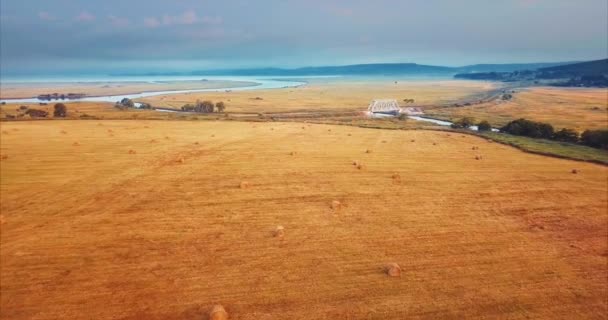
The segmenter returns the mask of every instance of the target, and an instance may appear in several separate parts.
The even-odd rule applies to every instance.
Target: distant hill
[[[282,76],[317,76],[340,75],[413,75],[419,74],[434,75],[450,75],[456,73],[455,69],[450,67],[423,65],[412,63],[388,63],[384,64],[365,64],[338,66],[307,67],[292,69],[270,68],[247,69],[196,71],[192,73],[195,75],[230,75],[251,76],[255,75]]]
[[[556,62],[554,63],[534,63],[512,64],[479,64],[466,66],[457,68],[459,73],[469,73],[492,72],[510,72],[528,70],[534,70],[542,68],[552,67],[565,65],[574,63],[578,62]]]
[[[117,74],[122,76],[139,75],[137,76],[182,75],[209,76],[224,76],[228,75],[237,76],[327,76],[332,75],[355,76],[385,76],[408,75],[437,75],[452,76],[456,74],[463,73],[504,72],[511,72],[527,70],[535,70],[539,68],[560,66],[568,64],[568,62],[559,62],[555,63],[504,64],[483,64],[455,67],[424,65],[413,63],[390,63],[362,64],[338,66],[329,66],[305,67],[292,69],[278,68],[225,69],[215,70],[202,70],[183,73],[174,72],[146,73],[137,73]]]
[[[569,78],[585,76],[595,76],[608,75],[608,59],[599,60],[579,63],[558,66],[542,68],[537,70],[543,78]]]
[[[535,70],[521,70],[510,72],[473,72],[456,74],[454,77],[458,79],[481,80],[487,80],[511,82],[516,81],[549,81],[549,84],[557,86],[578,87],[608,87],[608,59],[592,61],[540,68]]]

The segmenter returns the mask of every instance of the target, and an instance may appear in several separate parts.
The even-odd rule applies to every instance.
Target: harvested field
[[[339,126],[286,123],[196,122],[178,121],[55,121],[1,122],[0,165],[0,319],[206,319],[219,303],[233,319],[452,319],[475,318],[543,319],[603,319],[608,311],[607,265],[608,261],[608,167],[530,154],[474,136],[430,131],[381,130]],[[399,265],[399,277],[386,276],[389,262]],[[270,234],[279,226],[288,232],[280,240]],[[362,160],[366,170],[353,170],[353,162]],[[339,201],[340,214],[333,214],[332,201]],[[251,187],[240,189],[242,181]]]
[[[466,116],[474,117],[478,120],[487,120],[495,127],[501,126],[512,120],[522,118],[549,123],[558,129],[565,128],[571,128],[581,132],[587,129],[605,129],[608,124],[608,88],[568,88],[540,87],[526,89],[513,95],[513,99],[509,101],[496,100],[491,102],[469,106],[457,107],[438,107],[424,110],[431,116],[449,119],[456,119]]]

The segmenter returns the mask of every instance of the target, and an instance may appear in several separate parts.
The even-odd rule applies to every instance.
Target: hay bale
[[[228,318],[228,313],[227,313],[222,305],[214,305],[211,310],[209,314],[209,320],[227,320]]]
[[[241,181],[239,187],[242,189],[246,189],[250,187],[250,186],[249,182],[245,181]]]
[[[284,227],[280,225],[278,226],[277,226],[273,232],[273,236],[275,237],[282,238],[284,237]]]
[[[59,131],[63,134],[67,134],[67,131],[63,130]]]
[[[352,136],[349,132],[347,135],[348,136]]]
[[[73,146],[80,146],[79,142],[75,142],[74,141]]]
[[[112,133],[114,131],[111,129],[107,129],[108,134],[109,133]]]
[[[388,263],[385,267],[385,271],[388,276],[393,277],[400,277],[401,275],[401,270],[400,266],[396,263]]]
[[[293,151],[289,153],[292,157],[293,156],[297,155],[297,152]]]
[[[155,139],[152,139],[151,138],[150,143],[156,143],[159,142]]]
[[[368,148],[365,152],[365,153],[369,153],[368,154],[373,152],[369,149]]]
[[[415,139],[411,139],[411,142],[414,143],[415,141]]]
[[[176,162],[184,164],[182,163],[185,163],[185,159],[183,157],[179,157],[176,161]]]
[[[331,209],[335,211],[339,211],[342,207],[342,203],[341,202],[337,200],[333,200],[331,204]]]
[[[387,143],[387,141],[385,140],[380,141],[383,143]]]
[[[0,158],[1,160],[5,160],[8,159],[8,155],[4,154],[6,155],[1,155]]]
[[[360,164],[359,161],[355,160],[352,162],[352,165],[356,167],[357,166]]]
[[[199,142],[197,141],[198,142],[194,142],[194,145],[199,145]]]
[[[393,183],[398,184],[402,183],[401,182],[401,176],[399,174],[395,173],[391,176],[391,177],[393,181]]]
[[[578,174],[578,170],[576,169],[572,169],[571,173],[574,174]]]
[[[356,165],[356,168],[359,170],[363,170],[364,168],[364,166],[360,163]]]
[[[475,160],[481,160],[481,156],[475,156]]]
[[[438,144],[434,142],[433,141],[433,145],[436,146]]]
[[[128,154],[136,154],[136,151],[131,149],[128,151]]]

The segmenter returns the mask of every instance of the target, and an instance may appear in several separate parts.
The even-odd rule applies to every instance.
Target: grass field
[[[226,102],[229,112],[277,113],[292,112],[304,112],[359,111],[366,110],[372,99],[386,98],[395,99],[400,102],[404,99],[415,99],[414,106],[445,104],[469,97],[482,94],[487,91],[495,88],[496,84],[484,83],[469,81],[443,80],[423,81],[415,81],[387,79],[361,80],[346,78],[323,80],[308,79],[309,83],[304,86],[293,88],[245,91],[194,93],[165,95],[146,98],[141,100],[157,106],[165,106],[173,108],[181,108],[184,104],[193,103],[198,99],[203,100],[222,101]]]
[[[452,319],[475,318],[543,319],[601,319],[608,313],[606,271],[608,256],[606,208],[608,204],[608,167],[530,154],[474,136],[447,132],[362,129],[357,127],[292,123],[253,123],[202,121],[33,121],[0,123],[0,214],[0,319],[202,319],[213,303],[222,303],[233,319]],[[399,278],[390,278],[383,273],[384,264],[396,261],[404,270]],[[272,233],[278,225],[285,226],[285,237],[276,239]],[[330,208],[335,199],[343,205],[338,211]],[[360,170],[351,164],[356,160],[363,164]]]
[[[509,101],[494,101],[476,105],[461,107],[439,107],[424,109],[428,115],[440,118],[454,120],[466,116],[474,117],[478,120],[488,120],[494,127],[499,127],[512,120],[522,118],[549,123],[559,129],[566,127],[574,129],[581,132],[587,129],[605,129],[608,125],[608,89],[604,88],[556,88],[540,87],[525,89],[514,94],[514,98]]]

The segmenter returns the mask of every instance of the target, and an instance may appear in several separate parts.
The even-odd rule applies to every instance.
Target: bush
[[[566,128],[564,128],[554,133],[553,139],[559,141],[566,142],[575,143],[579,141],[579,137],[578,132],[572,129]]]
[[[455,129],[462,128],[468,128],[473,125],[474,125],[474,119],[470,117],[464,117],[454,122],[451,126],[453,128],[457,128]]]
[[[44,117],[46,117],[48,114],[49,113],[43,110],[33,109],[29,109],[24,113],[26,114],[33,118]]]
[[[592,147],[597,148],[608,149],[608,130],[604,129],[602,130],[587,130],[583,132],[580,139],[582,144]]]
[[[535,138],[552,139],[554,134],[554,128],[549,124],[527,120],[522,118],[522,119],[515,120],[508,123],[503,127],[500,130],[507,133],[515,135],[524,136]]]
[[[224,102],[220,101],[215,104],[215,108],[216,108],[218,112],[224,112],[225,108],[225,106]]]
[[[187,104],[181,107],[182,112],[183,111],[186,111],[191,112],[195,110],[195,106],[191,104]]]
[[[54,105],[54,109],[53,116],[56,117],[66,117],[67,113],[67,107],[62,103],[58,103]]]
[[[478,131],[491,131],[492,128],[489,122],[485,120],[484,120],[477,124],[478,128]]]

